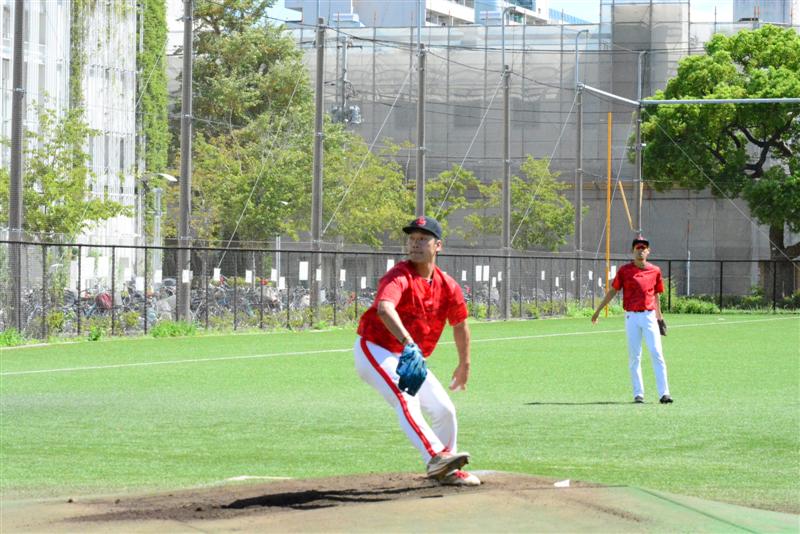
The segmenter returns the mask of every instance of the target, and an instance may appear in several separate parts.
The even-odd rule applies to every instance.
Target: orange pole
[[[606,211],[606,292],[609,292],[610,284],[609,278],[610,274],[610,246],[611,218],[612,164],[612,120],[613,122],[612,112],[608,112],[607,139],[608,137],[607,152],[607,188]],[[605,316],[608,317],[608,306],[605,307]]]

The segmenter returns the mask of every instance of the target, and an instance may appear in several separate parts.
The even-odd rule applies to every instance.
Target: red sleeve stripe
[[[436,455],[429,441],[422,432],[417,424],[411,416],[405,399],[403,394],[377,362],[371,353],[368,347],[367,340],[361,338],[361,348],[370,363],[376,371],[384,380],[397,398],[403,411],[405,417],[409,424],[417,435],[431,457]]]

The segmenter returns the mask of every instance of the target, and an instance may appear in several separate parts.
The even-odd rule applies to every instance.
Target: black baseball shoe
[[[644,399],[643,396],[640,396],[638,395],[634,397],[634,403],[644,403]]]
[[[673,403],[673,400],[670,395],[665,395],[661,397],[659,401],[662,405],[663,404]]]

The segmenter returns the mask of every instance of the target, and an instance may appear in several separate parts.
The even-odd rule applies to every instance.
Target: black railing
[[[298,328],[353,323],[372,302],[379,280],[391,264],[403,259],[402,253],[322,251],[319,272],[312,272],[313,250],[191,248],[191,270],[177,272],[177,248],[17,242],[0,241],[0,330],[19,325],[27,337],[78,336],[94,331],[114,335],[147,333],[163,321],[177,319],[179,283],[190,283],[190,321],[205,329]],[[506,258],[500,254],[450,253],[440,255],[438,265],[460,283],[472,316],[479,319],[526,318],[568,314],[571,309],[596,306],[606,289],[606,261],[602,259],[557,255],[515,255],[509,259],[509,273],[502,272]],[[686,311],[686,296],[697,299],[693,306],[715,306],[719,309],[800,309],[800,293],[796,292],[799,271],[796,264],[767,260],[711,260],[653,259],[666,275],[666,310]],[[21,281],[13,282],[9,257],[16,257]],[[630,258],[619,256],[609,262],[610,275]],[[311,278],[318,276],[319,299],[311,299]],[[502,299],[504,290],[509,291],[509,308],[507,314]],[[17,286],[21,300],[15,307]]]

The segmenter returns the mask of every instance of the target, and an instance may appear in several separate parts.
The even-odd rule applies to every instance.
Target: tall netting
[[[582,133],[583,218],[581,244],[573,237],[559,250],[593,260],[604,257],[608,233],[612,252],[626,254],[635,230],[641,229],[653,243],[653,258],[689,256],[696,260],[756,259],[769,256],[768,236],[751,221],[744,203],[714,198],[709,191],[657,193],[645,183],[641,205],[637,204],[636,169],[632,155],[635,129],[634,108],[615,100],[584,91],[582,101],[582,121],[578,122],[576,79],[585,85],[632,100],[652,95],[676,73],[679,58],[703,52],[702,46],[715,31],[731,33],[751,25],[692,22],[689,2],[602,3],[600,24],[582,25],[506,26],[423,27],[420,40],[426,46],[425,131],[426,176],[431,177],[455,166],[463,166],[485,183],[500,181],[503,175],[503,98],[501,80],[503,58],[510,67],[511,175],[520,175],[520,166],[528,156],[551,159],[551,168],[569,187],[565,193],[574,203],[576,196],[579,127]],[[413,183],[416,173],[416,113],[419,95],[417,65],[417,28],[341,28],[329,27],[326,32],[324,87],[326,112],[336,108],[357,109],[356,119],[347,126],[378,148],[389,142],[408,141],[409,147],[399,152],[408,181]],[[299,43],[307,49],[306,60],[313,78],[315,57],[313,28],[293,30]],[[761,277],[756,262],[750,262],[732,290],[748,291]],[[479,250],[500,251],[500,235],[486,235],[476,244]],[[452,235],[446,244],[449,250],[473,249],[473,245]],[[451,227],[464,227],[463,213],[455,213],[449,221]],[[696,289],[713,291],[713,276],[706,285],[698,278]],[[607,225],[606,201],[611,195],[610,229]],[[589,269],[579,268],[583,278]]]

